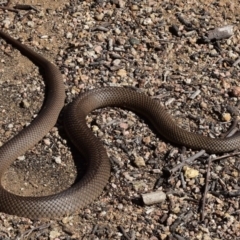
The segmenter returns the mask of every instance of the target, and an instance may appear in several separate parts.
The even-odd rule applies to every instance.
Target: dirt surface
[[[159,100],[183,129],[212,137],[220,137],[239,116],[239,66],[237,62],[240,53],[239,14],[240,10],[238,1],[120,1],[23,1],[11,1],[10,8],[18,4],[30,4],[38,10],[25,11],[21,9],[19,15],[10,11],[1,11],[0,16],[2,30],[19,39],[57,65],[62,72],[66,90],[66,105],[81,92],[95,87],[110,86],[128,86],[139,89],[146,94]],[[32,220],[0,213],[0,239],[180,239],[240,239],[239,186],[239,155],[216,161],[209,167],[209,155],[205,154],[188,166],[194,177],[188,177],[186,168],[181,168],[169,177],[166,173],[180,164],[182,160],[194,155],[197,151],[176,146],[161,138],[145,120],[129,111],[108,108],[95,111],[88,117],[87,122],[106,147],[112,166],[110,181],[101,196],[93,203],[72,216],[65,216],[60,219]],[[17,159],[7,171],[2,181],[5,188],[14,193],[24,196],[40,196],[58,192],[71,186],[82,168],[74,163],[78,157],[65,135],[61,115],[55,128],[36,146]],[[12,47],[1,41],[0,62],[1,83],[0,106],[0,142],[3,144],[31,122],[41,109],[44,97],[44,83],[39,69]],[[209,29],[233,24],[233,37],[218,41],[202,41]],[[168,195],[164,202],[148,206],[141,203],[141,194],[157,190],[162,191]],[[203,218],[201,207],[208,166],[211,170],[208,193]]]

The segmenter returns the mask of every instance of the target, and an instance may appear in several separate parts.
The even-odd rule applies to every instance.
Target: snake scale
[[[54,218],[75,213],[98,197],[107,183],[110,173],[110,164],[106,151],[101,143],[98,139],[87,126],[86,121],[86,116],[95,109],[110,106],[114,106],[129,109],[147,118],[156,129],[158,133],[171,142],[189,147],[195,149],[204,149],[209,152],[219,153],[231,151],[240,147],[240,135],[224,139],[214,139],[188,132],[178,127],[171,117],[164,109],[159,102],[149,97],[144,94],[127,88],[115,87],[106,87],[104,88],[97,88],[79,95],[79,97],[66,107],[64,119],[66,131],[70,139],[88,162],[86,173],[81,180],[69,188],[59,193],[48,196],[38,197],[25,197],[16,195],[9,192],[0,185],[0,211],[15,215],[27,217],[34,219],[45,218]],[[40,55],[0,30],[0,36],[26,56],[35,64],[43,69],[44,75],[43,76],[46,86],[46,99],[43,107],[38,115],[29,126],[25,128],[0,148],[0,179],[13,161],[19,156],[24,154],[28,149],[32,147],[44,137],[55,124],[59,114],[64,105],[65,96],[63,80],[60,72],[57,67]]]

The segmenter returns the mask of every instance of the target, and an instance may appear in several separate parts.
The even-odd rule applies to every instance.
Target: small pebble
[[[146,144],[149,144],[151,142],[151,138],[148,136],[143,138],[143,142]]]
[[[25,155],[21,155],[23,156],[19,156],[17,159],[21,161],[22,161],[26,159]]]
[[[66,37],[68,39],[72,39],[73,35],[71,32],[67,32]]]
[[[115,59],[112,63],[113,66],[118,66],[121,62],[121,60],[119,59]]]
[[[104,16],[104,14],[102,13],[95,15],[95,19],[99,21],[103,20]]]
[[[164,192],[160,191],[155,191],[157,192],[145,193],[147,194],[142,194],[142,198],[145,205],[150,205],[162,202],[166,200],[166,194]]]
[[[138,156],[136,156],[134,162],[137,167],[144,167],[145,166],[145,162],[143,158],[144,157]]]
[[[121,122],[119,125],[122,129],[126,130],[128,128],[128,124],[126,123]]]
[[[11,21],[7,19],[3,21],[4,28],[8,29],[11,23]]]
[[[127,75],[127,74],[126,70],[122,69],[119,69],[117,73],[118,76],[122,77],[126,77]]]
[[[133,4],[131,7],[131,10],[134,11],[138,11],[139,9],[138,5]]]
[[[208,107],[207,103],[206,103],[202,101],[200,104],[201,108],[205,109],[209,108]]]
[[[150,18],[145,18],[143,21],[143,25],[149,25],[153,24],[152,19]]]
[[[55,161],[57,164],[61,164],[61,157],[59,156],[57,157],[55,157]]]
[[[22,102],[22,106],[25,108],[29,108],[30,106],[30,104],[25,98]]]
[[[183,168],[184,172],[184,176],[188,179],[192,178],[196,178],[199,174],[199,171],[194,169],[187,166],[186,166]]]
[[[33,21],[28,21],[27,24],[29,27],[33,28],[35,25]]]
[[[229,122],[231,120],[231,116],[230,113],[223,113],[222,116],[222,120],[226,122]]]
[[[60,233],[58,231],[54,230],[52,230],[49,235],[50,240],[51,239],[54,239],[60,236]]]
[[[239,86],[235,86],[237,87],[232,88],[232,92],[233,96],[238,97],[240,97],[240,87]]]
[[[62,220],[63,223],[66,224],[70,222],[73,218],[71,215],[71,217],[67,216],[69,217],[64,217]]]
[[[51,143],[50,139],[48,138],[46,138],[43,140],[45,144],[49,146]]]
[[[121,8],[125,7],[126,1],[122,0],[118,0],[118,4],[120,8]]]
[[[97,132],[99,129],[99,127],[95,125],[94,126],[93,124],[92,129],[93,132]]]

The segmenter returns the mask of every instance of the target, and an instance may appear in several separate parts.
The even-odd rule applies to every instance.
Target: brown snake
[[[196,149],[204,149],[209,152],[213,152],[217,153],[231,151],[240,147],[240,136],[235,136],[224,139],[214,139],[188,132],[178,127],[171,117],[164,109],[158,101],[152,99],[144,94],[126,88],[110,87],[93,89],[81,95],[68,106],[65,112],[65,127],[70,139],[87,160],[88,164],[86,173],[82,179],[71,187],[59,193],[53,195],[40,197],[24,197],[15,195],[7,191],[0,185],[0,211],[15,215],[27,217],[35,219],[42,218],[53,218],[75,213],[98,197],[101,193],[108,180],[110,173],[110,165],[106,151],[101,143],[93,134],[86,124],[86,117],[93,109],[109,106],[115,106],[128,109],[146,117],[161,135],[171,142]],[[22,155],[30,148],[43,138],[55,124],[59,114],[64,105],[65,96],[63,80],[60,71],[51,63],[43,57],[19,42],[15,40],[8,35],[0,31],[0,36],[20,51],[38,66],[45,70],[44,78],[47,90],[47,96],[44,105],[37,118],[33,120],[31,124],[6,143],[0,149],[0,179],[9,166],[18,156]]]

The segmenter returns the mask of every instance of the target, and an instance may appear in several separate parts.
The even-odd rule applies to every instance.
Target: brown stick
[[[234,152],[232,153],[226,154],[222,156],[214,158],[211,160],[214,161],[221,160],[226,158],[238,155],[240,155],[240,152]]]
[[[169,171],[171,174],[176,172],[177,171],[185,165],[190,163],[194,161],[196,159],[201,156],[205,153],[205,150],[202,150],[200,151],[194,155],[186,159],[176,166],[170,170]]]
[[[200,209],[201,215],[200,220],[203,221],[205,217],[205,207],[207,195],[209,187],[210,172],[212,160],[210,156],[208,163],[207,174],[206,173],[205,187],[204,194],[202,200],[201,208]]]

